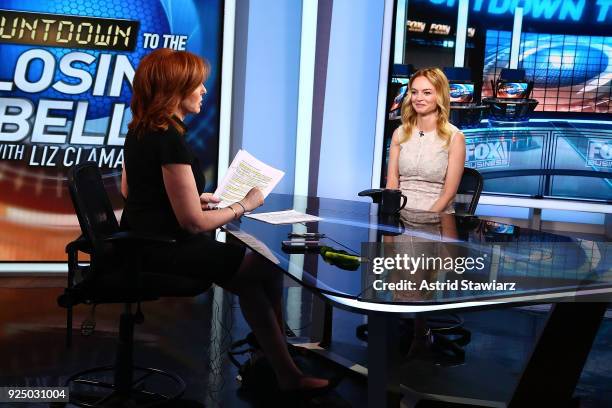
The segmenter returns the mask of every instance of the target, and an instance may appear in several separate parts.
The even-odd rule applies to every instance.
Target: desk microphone
[[[419,131],[419,136],[422,137],[424,136],[424,132],[422,131],[423,130]]]

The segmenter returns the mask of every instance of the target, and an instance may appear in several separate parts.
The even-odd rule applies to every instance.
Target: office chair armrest
[[[76,240],[72,241],[66,245],[65,252],[68,253],[73,253],[79,251],[86,253],[91,253],[92,249],[91,243],[81,234]]]
[[[382,198],[382,193],[386,190],[384,189],[366,189],[368,190],[359,191],[358,196],[362,197],[366,196],[370,197],[373,201],[373,203],[379,204],[380,203]]]
[[[147,233],[140,233],[129,231],[123,231],[111,235],[105,238],[104,241],[110,243],[128,246],[134,246],[154,244],[171,244],[176,242],[176,239],[171,237],[157,234]]]

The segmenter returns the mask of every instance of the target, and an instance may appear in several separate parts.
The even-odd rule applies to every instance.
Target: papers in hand
[[[223,179],[213,194],[222,201],[216,205],[220,208],[226,207],[233,203],[242,199],[254,187],[259,187],[265,199],[282,178],[285,173],[266,164],[260,161],[244,150],[240,150],[234,158]]]
[[[310,222],[319,221],[323,218],[299,212],[292,209],[293,210],[289,210],[265,213],[249,214],[245,216],[247,217],[268,223],[273,224],[290,224],[304,222]]]

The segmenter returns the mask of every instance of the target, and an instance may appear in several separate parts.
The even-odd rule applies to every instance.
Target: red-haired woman
[[[195,54],[167,49],[158,49],[144,57],[135,72],[131,107],[133,116],[125,142],[125,159],[122,176],[121,191],[127,201],[121,223],[136,231],[159,233],[176,237],[178,244],[154,248],[146,258],[152,268],[197,277],[208,283],[213,282],[239,296],[242,311],[276,374],[280,390],[300,391],[324,390],[330,383],[326,380],[305,376],[294,363],[289,354],[284,333],[281,307],[282,285],[282,273],[269,268],[252,253],[245,255],[245,248],[215,241],[207,233],[264,204],[262,193],[255,187],[243,199],[220,210],[206,211],[208,202],[218,202],[210,193],[204,193],[204,178],[197,159],[185,140],[186,126],[182,123],[186,115],[200,112],[202,98],[207,92],[203,84],[210,72],[210,65]]]

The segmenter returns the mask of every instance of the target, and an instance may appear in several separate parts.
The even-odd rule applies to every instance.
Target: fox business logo
[[[465,166],[473,168],[484,168],[509,167],[510,163],[510,154],[509,141],[505,140],[497,140],[493,141],[486,141],[466,144],[466,157]]]
[[[596,167],[608,169],[612,168],[612,140],[596,139],[589,139],[586,162],[586,167]]]

